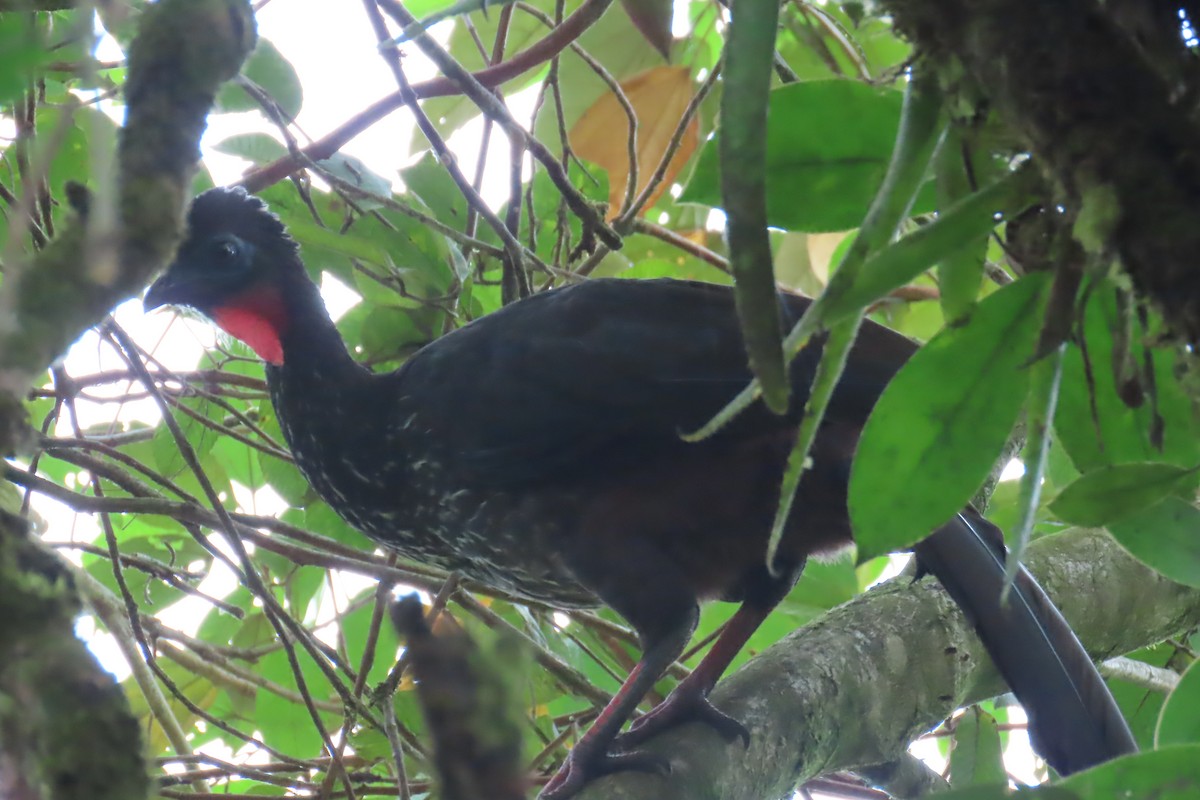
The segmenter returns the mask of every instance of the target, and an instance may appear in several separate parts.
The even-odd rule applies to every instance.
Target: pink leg
[[[633,770],[667,774],[671,770],[664,761],[650,754],[633,752],[610,754],[609,749],[621,727],[666,668],[682,651],[694,625],[694,617],[671,635],[660,639],[647,648],[642,659],[634,668],[618,691],[606,705],[593,724],[572,749],[563,765],[539,795],[539,800],[563,800],[575,794],[593,778],[614,772]]]
[[[715,708],[708,699],[708,695],[729,664],[769,613],[770,609],[743,604],[731,619],[724,630],[694,671],[678,685],[664,702],[633,723],[629,732],[616,738],[613,744],[622,750],[637,745],[666,730],[688,721],[701,721],[710,725],[727,739],[740,738],[748,746],[749,736],[745,728],[737,721]]]

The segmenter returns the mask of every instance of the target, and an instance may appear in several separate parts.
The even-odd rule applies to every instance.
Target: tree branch
[[[29,538],[26,521],[0,510],[0,797],[70,800],[135,800],[148,794],[148,778],[139,743],[139,730],[122,692],[71,630],[80,608],[71,578],[54,557],[39,549]]]
[[[324,137],[301,150],[301,155],[290,154],[247,174],[239,183],[251,192],[257,192],[280,181],[304,165],[305,158],[317,161],[330,157],[348,142],[391,113],[405,106],[407,94],[399,91],[379,100]],[[579,8],[542,39],[506,61],[470,74],[472,78],[484,87],[494,88],[552,59],[571,44],[606,11],[613,0],[586,0]],[[412,98],[423,99],[454,95],[462,92],[457,83],[443,75],[411,86]]]
[[[181,232],[184,208],[191,196],[191,180],[199,156],[198,143],[218,87],[236,73],[255,42],[253,13],[245,0],[165,0],[147,9],[129,55],[129,74],[125,87],[127,116],[118,151],[119,182],[115,202],[107,187],[99,186],[84,220],[77,221],[29,263],[10,264],[0,295],[0,392],[10,396],[2,407],[8,417],[17,412],[13,396],[20,397],[39,373],[85,330],[98,322],[113,306],[137,292],[170,255]],[[13,428],[0,427],[0,447],[10,453],[17,433]]]
[[[615,800],[693,798],[770,798],[787,795],[796,784],[815,775],[896,760],[915,736],[934,727],[958,707],[1003,692],[1003,686],[981,643],[943,590],[932,579],[913,584],[902,576],[847,603],[774,645],[720,685],[712,697],[718,706],[749,727],[752,742],[747,750],[699,725],[689,725],[653,741],[648,748],[670,760],[676,770],[669,780],[640,774],[623,774],[596,781],[585,789],[579,800]],[[1157,642],[1200,621],[1200,592],[1170,582],[1133,560],[1107,534],[1083,529],[1039,540],[1029,548],[1029,564],[1095,657],[1111,656]]]
[[[206,116],[221,82],[237,73],[255,38],[253,14],[246,0],[163,0],[145,11],[130,51],[126,84],[127,121],[120,137],[117,191],[101,184],[92,197],[77,191],[71,199],[81,216],[30,261],[15,259],[7,264],[0,294],[0,453],[8,455],[29,441],[22,401],[31,384],[82,332],[143,286],[170,254],[179,235]],[[30,541],[23,520],[0,511],[0,796],[130,800],[147,795],[148,781],[136,723],[119,688],[74,635],[73,622],[79,603],[68,575]]]

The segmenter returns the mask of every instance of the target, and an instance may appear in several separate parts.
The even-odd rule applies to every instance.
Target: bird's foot
[[[585,743],[581,742],[568,755],[562,766],[547,784],[538,796],[538,800],[565,800],[575,795],[589,782],[603,775],[627,771],[639,771],[667,776],[671,770],[670,764],[663,758],[644,752],[632,752],[610,753],[602,751],[595,751]]]
[[[633,722],[629,731],[616,737],[612,745],[617,749],[624,750],[634,747],[669,729],[688,722],[701,722],[711,727],[726,740],[741,739],[744,746],[749,747],[750,733],[743,724],[715,707],[704,692],[693,690],[681,685],[662,703],[645,715]]]

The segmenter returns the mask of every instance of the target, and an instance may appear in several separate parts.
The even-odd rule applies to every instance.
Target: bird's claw
[[[620,750],[638,745],[669,729],[687,722],[700,722],[709,726],[727,741],[739,738],[745,747],[749,746],[750,734],[747,728],[736,719],[716,708],[704,694],[677,694],[670,697],[659,706],[633,723],[629,731],[616,737],[612,744]]]
[[[603,775],[627,771],[638,771],[667,776],[671,771],[670,763],[665,759],[647,752],[591,753],[588,748],[581,752],[578,745],[568,756],[561,768],[551,779],[538,796],[538,800],[564,800],[575,795],[589,782]]]

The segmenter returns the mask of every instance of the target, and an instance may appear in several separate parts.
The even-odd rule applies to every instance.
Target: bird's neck
[[[293,372],[313,371],[334,377],[357,368],[326,309],[318,288],[306,274],[302,264],[296,262],[278,270],[279,279],[254,282],[206,310],[207,315],[225,332],[245,343],[271,368],[287,368]]]
[[[327,311],[317,286],[311,281],[301,268],[290,273],[288,279],[282,282],[254,286],[216,310],[213,317],[221,327],[250,346],[266,364],[266,374],[274,396],[277,392],[306,391],[316,396],[328,396],[359,383],[370,373],[353,360]]]
[[[360,370],[359,365],[352,359],[342,338],[326,309],[318,288],[306,275],[281,289],[287,322],[279,331],[283,367],[297,371],[317,370],[334,378],[347,370]]]
[[[304,275],[289,285],[279,287],[285,310],[285,323],[278,327],[281,357],[276,363],[266,359],[266,378],[278,418],[293,449],[310,447],[314,438],[325,439],[327,431],[336,420],[351,421],[351,426],[342,426],[343,430],[352,428],[355,420],[365,422],[362,399],[363,391],[376,379],[372,373],[353,359],[327,311],[317,287]]]

